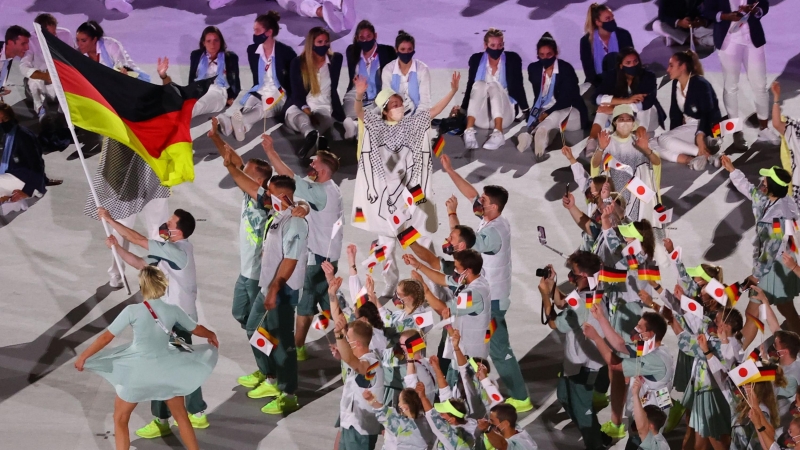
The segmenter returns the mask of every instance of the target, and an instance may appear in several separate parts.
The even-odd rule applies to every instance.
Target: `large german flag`
[[[206,92],[212,80],[207,80],[184,87],[173,84],[165,85],[156,85],[133,78],[96,62],[78,52],[56,37],[42,30],[47,45],[42,48],[50,70],[55,72],[65,95],[72,123],[82,128],[116,140],[132,149],[149,164],[165,186],[172,186],[194,179],[194,170],[190,124],[193,105]]]

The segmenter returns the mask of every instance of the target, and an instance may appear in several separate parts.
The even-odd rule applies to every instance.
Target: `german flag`
[[[356,309],[358,309],[365,305],[365,304],[369,302],[369,297],[366,293],[356,299],[356,304],[355,302]]]
[[[638,276],[639,280],[646,281],[657,281],[661,280],[660,273],[660,269],[654,264],[650,265],[646,264],[638,269]]]
[[[435,157],[439,158],[442,154],[445,146],[445,142],[444,135],[440,135],[435,144],[433,148],[433,152]]]
[[[355,223],[362,223],[366,222],[366,219],[362,208],[356,206],[356,210],[354,220]]]
[[[748,356],[748,358],[754,360],[752,361],[756,362],[760,361],[760,350],[757,346]]]
[[[386,259],[385,252],[386,247],[382,246],[378,248],[377,248],[374,253],[377,261],[380,262],[384,261]]]
[[[712,128],[712,137],[716,138],[720,136],[721,134],[721,128],[719,123],[717,124],[715,124]]]
[[[776,366],[763,366],[758,368],[760,374],[759,378],[753,382],[770,382],[775,381],[776,371]]]
[[[620,270],[604,266],[600,270],[598,277],[598,281],[610,283],[619,283],[624,282],[627,278],[627,270]]]
[[[603,162],[604,171],[608,171],[609,169],[609,165],[613,158],[613,157],[610,153],[605,155]]]
[[[592,292],[587,292],[585,295],[585,304],[587,309],[591,309],[594,301],[594,293]]]
[[[496,319],[492,318],[492,319],[487,330],[485,334],[485,338],[484,342],[489,343],[491,338],[496,330],[497,326]]]
[[[74,125],[113,139],[134,150],[153,170],[166,187],[194,180],[194,167],[190,124],[193,107],[199,98],[207,92],[214,79],[205,80],[183,87],[175,84],[157,85],[133,78],[96,62],[86,57],[66,43],[42,29],[44,40],[43,53],[57,90],[59,85],[63,91],[69,112],[68,117]]]
[[[644,349],[644,341],[642,340],[638,341],[637,342],[636,355],[637,357],[641,357],[643,355]]]
[[[626,255],[626,261],[629,269],[632,270],[637,270],[639,267],[636,255],[632,255],[628,254],[630,255]]]
[[[407,249],[411,244],[421,237],[420,233],[412,226],[409,226],[408,228],[397,235],[397,237],[401,244],[403,249]]]
[[[729,299],[731,308],[735,307],[735,306],[739,299],[741,295],[740,286],[739,282],[735,282],[725,288],[725,293]]]
[[[604,292],[603,290],[594,290],[593,304],[597,304],[601,302],[603,298]]]
[[[782,232],[781,219],[776,217],[773,221],[772,227],[773,233],[776,237],[782,237]]]
[[[420,185],[416,185],[410,189],[410,192],[412,196],[415,203],[418,203],[424,199],[425,197],[424,193]]]
[[[764,326],[763,322],[760,321],[758,317],[751,315],[753,314],[746,313],[746,316],[752,320],[758,329],[763,335],[764,331]]]
[[[407,347],[409,357],[412,358],[414,354],[426,348],[425,340],[420,336],[419,336],[411,341],[406,341],[406,349]]]
[[[375,377],[378,369],[380,365],[380,362],[376,362],[369,366],[369,367],[364,377],[367,381],[372,381]]]

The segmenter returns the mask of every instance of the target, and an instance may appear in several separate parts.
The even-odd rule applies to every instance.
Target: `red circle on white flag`
[[[570,298],[568,302],[570,306],[574,307],[577,306],[577,300],[574,298]]]
[[[673,251],[671,255],[671,259],[674,260],[676,260],[677,259],[679,255],[678,251]]]
[[[744,377],[748,375],[748,369],[743,367],[739,369],[738,374],[740,377]]]
[[[720,297],[722,296],[724,292],[723,289],[719,288],[717,288],[714,292],[714,293],[716,297]]]
[[[262,347],[266,344],[265,339],[261,338],[258,338],[256,342],[256,344],[258,347]]]
[[[694,303],[689,303],[688,305],[688,309],[691,311],[696,311],[697,307],[698,306]]]
[[[417,317],[415,320],[416,324],[418,325],[422,325],[424,322],[424,318],[422,317]]]
[[[735,127],[734,123],[732,122],[727,122],[725,126],[727,131],[730,131],[734,129]]]
[[[393,216],[393,220],[395,224],[399,224],[400,222],[400,220],[398,216]]]
[[[463,303],[463,297],[461,296],[459,296],[457,300],[457,304],[460,305]]]
[[[645,188],[643,186],[639,186],[638,188],[637,186],[636,192],[640,195],[644,195],[645,193]]]
[[[617,162],[615,167],[619,168],[620,166],[621,168],[622,164],[618,162]]]
[[[266,104],[269,105],[273,104],[275,100],[274,99],[273,97],[270,97],[266,99]]]
[[[633,247],[629,247],[628,250],[628,254],[630,255],[634,255],[635,251],[634,253],[634,249]]]
[[[409,206],[412,205],[413,201],[413,198],[409,197],[405,200],[407,200],[407,203]]]
[[[495,401],[500,401],[502,399],[499,394],[492,394],[492,399]]]
[[[659,222],[664,222],[666,220],[667,216],[666,214],[663,214],[658,218]]]

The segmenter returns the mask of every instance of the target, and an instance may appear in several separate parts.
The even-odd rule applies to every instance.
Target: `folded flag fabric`
[[[415,325],[419,328],[424,328],[433,325],[433,315],[431,311],[426,311],[426,312],[418,314],[413,315]]]
[[[725,286],[717,280],[713,278],[709,280],[704,288],[704,292],[705,292],[724,307],[726,306],[727,302],[727,297],[725,293]]]
[[[403,249],[407,249],[411,244],[421,237],[420,233],[412,226],[409,226],[408,228],[398,234],[397,237],[403,248]]]
[[[764,332],[764,325],[762,321],[757,317],[752,315],[753,314],[746,313],[746,317],[754,322],[754,323],[758,329],[763,335]]]
[[[404,186],[402,196],[403,205],[396,205],[399,209],[406,208],[409,216],[413,215],[417,208],[416,203],[414,196],[408,188]]]
[[[573,290],[565,299],[565,301],[570,308],[574,309],[578,308],[579,304],[580,296],[577,291],[578,290]]]
[[[374,268],[378,263],[378,261],[376,256],[373,252],[373,254],[369,255],[367,259],[362,262],[362,266],[363,266],[367,269],[369,273],[373,273],[372,272]]]
[[[409,189],[409,190],[411,194],[413,197],[413,202],[418,203],[424,199],[425,197],[424,193],[420,185],[416,185]]]
[[[331,235],[331,239],[334,239],[342,228],[343,224],[343,218],[340,216],[337,220],[333,225]]]
[[[627,244],[622,250],[622,254],[626,256],[634,256],[639,254],[642,252],[642,248],[641,243],[638,239],[634,239],[634,240]],[[630,268],[635,270],[635,267]]]
[[[619,283],[624,282],[627,278],[627,271],[622,269],[617,269],[603,266],[600,271],[598,277],[597,277],[599,281],[609,283]]]
[[[214,78],[199,81],[184,87],[175,84],[159,85],[136,79],[105,66],[85,56],[57,37],[41,29],[44,40],[42,48],[46,63],[63,90],[68,108],[68,117],[74,125],[117,141],[133,150],[151,167],[164,186],[174,186],[183,182],[194,180],[194,165],[192,147],[191,124],[192,109],[199,98],[206,93]]]
[[[661,281],[660,270],[657,265],[653,264],[646,264],[638,269],[638,279],[644,281]]]
[[[403,224],[411,218],[411,215],[408,208],[402,206],[395,209],[395,210],[388,219],[390,225],[395,232],[397,232]]]
[[[634,176],[628,183],[625,188],[640,200],[645,203],[650,203],[655,196],[655,192],[642,182],[639,178]]]
[[[492,318],[490,322],[489,327],[487,330],[485,334],[485,338],[484,342],[489,343],[491,338],[496,330],[497,326],[496,319]]]
[[[501,403],[503,401],[503,397],[500,393],[498,388],[492,382],[488,377],[481,380],[481,385],[486,392],[491,406]]]
[[[604,160],[604,171],[608,171],[612,169],[625,172],[632,176],[634,174],[634,170],[632,167],[621,162],[615,158],[611,154],[607,154]]]
[[[738,386],[754,382],[757,378],[761,376],[758,368],[753,360],[749,359],[738,366],[729,371],[728,374],[732,381]]]
[[[268,356],[269,356],[274,347],[278,345],[278,339],[270,334],[267,330],[259,326],[250,339],[250,342],[252,346]]]
[[[312,327],[320,331],[326,331],[330,325],[330,311],[322,311],[322,313],[315,315],[312,323]]]
[[[435,157],[440,157],[443,153],[444,148],[445,146],[445,142],[444,135],[440,135],[435,144],[433,148],[433,152]]]
[[[457,309],[467,309],[473,306],[472,291],[465,291],[458,294],[457,300]]]
[[[754,382],[771,382],[775,381],[776,373],[776,366],[772,365],[766,365],[758,367],[759,373],[759,377]]]
[[[560,130],[562,134],[566,131],[567,126],[571,112],[572,108],[571,106],[570,109],[568,113],[564,119],[560,124]]]
[[[737,303],[741,295],[740,284],[739,282],[735,282],[725,288],[725,293],[728,298],[730,302],[730,307],[733,308]]]
[[[783,228],[785,236],[794,236],[796,232],[794,225],[793,220],[789,219],[785,219],[784,222],[784,228]]]
[[[610,153],[606,153],[603,159],[603,163],[604,171],[608,171],[611,163],[614,158],[613,157]]]
[[[685,296],[681,296],[681,309],[688,314],[692,314],[698,317],[703,318],[703,306],[696,301]]]
[[[365,223],[366,219],[362,208],[358,207],[356,207],[355,215],[353,221],[356,223]]]
[[[654,211],[661,213],[665,212],[667,209],[663,204],[659,203],[654,206]]]
[[[712,126],[712,137],[716,138],[721,136],[721,127],[719,123]]]
[[[627,265],[629,270],[637,270],[639,267],[638,261],[635,255],[627,255],[625,256]]]
[[[602,290],[595,290],[593,296],[592,305],[595,304],[599,304],[602,300],[603,299],[604,291]],[[588,303],[587,301],[587,308],[591,308],[591,304],[590,306]]]
[[[750,353],[747,357],[755,362],[757,362],[761,360],[760,355],[760,349],[756,346]]]
[[[374,254],[377,261],[378,262],[382,262],[386,259],[386,255],[385,252],[386,248],[385,246],[381,246],[375,250]]]
[[[380,362],[376,362],[369,366],[369,367],[364,377],[367,381],[371,381],[375,378],[377,371],[378,370],[380,366]]]
[[[791,253],[796,253],[798,252],[798,248],[795,241],[795,237],[793,236],[788,236],[787,239],[787,247]]]
[[[359,291],[354,302],[356,310],[360,308],[368,302],[369,302],[369,296],[367,292],[366,287],[362,287],[360,291]]]
[[[720,134],[723,136],[733,135],[732,134],[743,130],[742,122],[740,118],[735,118],[720,122],[718,125]]]
[[[420,335],[414,339],[406,342],[406,347],[410,358],[413,358],[414,354],[426,348],[426,345],[424,340]]]

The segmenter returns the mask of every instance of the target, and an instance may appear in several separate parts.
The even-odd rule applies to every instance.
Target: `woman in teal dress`
[[[157,267],[147,266],[140,271],[139,280],[142,297],[156,314],[161,324],[157,322],[145,304],[128,305],[117,317],[104,333],[97,338],[76,360],[75,367],[80,371],[87,369],[105,378],[116,390],[114,414],[116,450],[130,449],[128,424],[131,414],[138,403],[153,400],[165,401],[177,423],[184,443],[188,449],[198,449],[198,443],[184,406],[184,397],[200,387],[211,373],[217,361],[218,342],[215,334],[189,317],[180,307],[159,301],[167,289],[167,279]],[[193,352],[184,352],[170,345],[171,336],[164,330],[171,330],[176,323],[200,337],[207,338],[211,345],[193,345]],[[107,345],[129,325],[133,328],[133,341],[126,345],[105,349]]]

